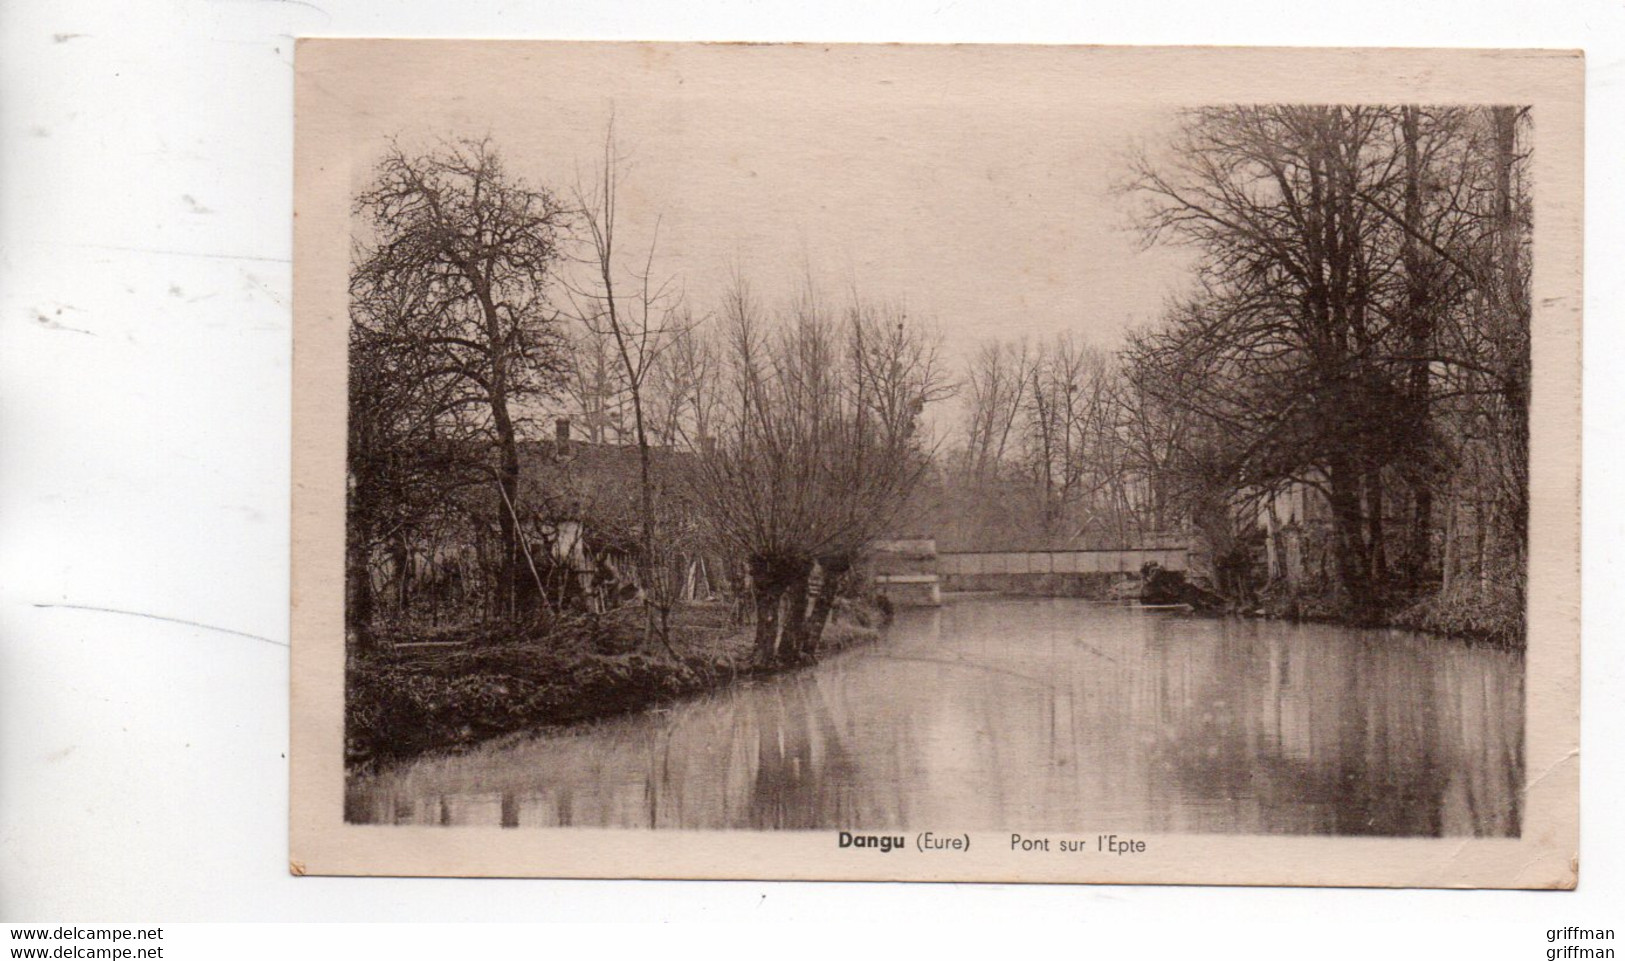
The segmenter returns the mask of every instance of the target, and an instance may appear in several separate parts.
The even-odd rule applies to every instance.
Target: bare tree
[[[1110,359],[1108,355],[1068,334],[1039,346],[1029,373],[1023,424],[1028,464],[1034,478],[1044,540],[1078,541],[1088,533],[1096,514],[1104,513],[1096,499],[1110,487],[1115,452],[1109,449],[1115,440],[1112,430]]]
[[[394,147],[379,165],[371,185],[357,196],[354,209],[361,220],[351,277],[352,300],[359,304],[393,303],[392,349],[412,355],[412,375],[421,379],[421,419],[430,424],[453,421],[492,443],[497,463],[487,469],[496,489],[500,552],[498,595],[503,609],[515,612],[530,594],[518,524],[520,407],[527,398],[551,396],[558,390],[564,368],[560,318],[549,299],[569,214],[550,192],[509,175],[490,141],[459,141],[415,156]]]
[[[576,200],[590,246],[593,286],[575,289],[578,316],[593,336],[612,342],[622,382],[632,410],[633,432],[639,455],[641,526],[640,576],[649,613],[648,632],[670,651],[670,615],[678,597],[669,546],[662,538],[660,497],[653,468],[650,435],[653,427],[647,401],[651,375],[656,371],[659,358],[683,331],[689,315],[679,312],[681,296],[670,281],[657,281],[652,274],[659,227],[657,221],[647,250],[631,268],[622,264],[616,250],[619,185],[626,169],[611,124],[605,136],[601,165],[593,188],[576,187]]]
[[[718,379],[721,369],[717,346],[710,330],[685,307],[679,310],[670,346],[658,356],[650,374],[645,400],[656,442],[666,447],[693,452],[699,451],[707,438],[713,436],[721,395]]]
[[[1399,163],[1385,142],[1384,115],[1364,107],[1218,108],[1194,112],[1165,167],[1141,166],[1138,188],[1152,200],[1145,217],[1152,235],[1195,242],[1206,251],[1204,304],[1183,316],[1184,347],[1170,345],[1165,361],[1181,355],[1210,375],[1199,384],[1209,413],[1236,434],[1234,478],[1263,492],[1289,480],[1323,488],[1335,522],[1339,582],[1354,607],[1365,610],[1385,575],[1384,469],[1400,457],[1409,419],[1391,373],[1373,357],[1391,326],[1378,306],[1384,281],[1395,269],[1390,227],[1360,195],[1392,193]]]
[[[1379,610],[1396,561],[1412,580],[1427,576],[1439,477],[1449,475],[1449,517],[1456,517],[1460,491],[1497,472],[1506,476],[1503,523],[1494,504],[1473,511],[1475,528],[1504,524],[1520,552],[1519,504],[1526,504],[1527,448],[1517,440],[1527,428],[1528,292],[1519,285],[1526,266],[1527,220],[1517,183],[1516,110],[1353,106],[1270,106],[1195,110],[1165,157],[1138,165],[1135,183],[1150,240],[1194,244],[1203,254],[1200,292],[1139,343],[1133,356],[1142,397],[1195,419],[1183,464],[1196,489],[1217,485],[1259,503],[1290,484],[1319,491],[1330,511],[1337,582],[1354,611]],[[1389,526],[1406,503],[1410,537],[1390,538]],[[1488,434],[1509,437],[1510,442],[1476,440]]]
[[[619,443],[624,439],[627,419],[625,409],[628,405],[622,365],[612,337],[601,326],[580,324],[573,327],[568,338],[570,357],[567,396],[573,408],[573,422],[579,425],[587,441],[594,444]]]
[[[1030,363],[1027,342],[987,341],[978,346],[965,379],[969,404],[965,471],[979,484],[998,476],[1005,464],[1005,460],[1019,416],[1025,405]]]

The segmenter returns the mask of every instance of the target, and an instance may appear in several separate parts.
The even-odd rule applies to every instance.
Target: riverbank
[[[1255,608],[1243,613],[1274,619],[1339,624],[1348,626],[1402,628],[1520,651],[1527,645],[1523,596],[1508,585],[1491,584],[1487,587],[1419,597],[1390,597],[1374,610],[1358,611],[1327,596],[1305,592],[1266,593]]]
[[[548,631],[522,635],[510,629],[447,631],[428,633],[396,632],[389,650],[352,660],[346,671],[346,767],[355,772],[434,750],[463,748],[497,736],[529,728],[573,723],[628,713],[721,687],[742,677],[769,672],[753,663],[751,630],[734,624],[729,605],[708,603],[685,606],[672,614],[672,653],[645,648],[641,611],[630,610],[558,624]],[[881,615],[874,607],[841,602],[822,638],[822,653],[831,653],[878,638]]]

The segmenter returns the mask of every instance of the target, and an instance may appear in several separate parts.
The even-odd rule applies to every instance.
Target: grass
[[[1267,617],[1368,626],[1398,627],[1520,650],[1525,646],[1525,624],[1522,594],[1512,585],[1494,582],[1483,589],[1475,587],[1446,594],[1396,595],[1385,598],[1372,610],[1357,611],[1335,598],[1332,591],[1271,592],[1260,599],[1258,611]]]
[[[1397,611],[1391,620],[1397,626],[1486,642],[1509,648],[1524,648],[1526,640],[1526,625],[1523,593],[1513,585],[1493,582],[1484,589],[1473,588],[1427,597]]]

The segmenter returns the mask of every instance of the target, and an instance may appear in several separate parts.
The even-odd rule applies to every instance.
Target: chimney
[[[570,453],[570,444],[571,422],[568,417],[560,417],[555,420],[556,436],[556,455],[560,457],[567,457]]]

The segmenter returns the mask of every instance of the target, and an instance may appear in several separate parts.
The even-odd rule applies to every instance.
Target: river
[[[559,731],[502,740],[460,755],[428,757],[350,782],[345,816],[357,822],[530,827],[566,825],[698,829],[850,829],[1057,830],[1165,833],[1420,836],[1515,836],[1519,833],[1523,758],[1523,656],[1409,632],[1197,616],[1067,599],[950,595],[942,608],[902,610],[882,642],[834,656],[812,669],[749,681],[665,708]]]

